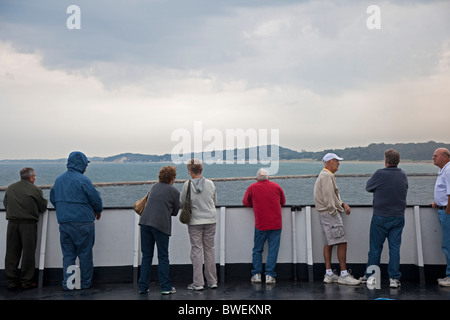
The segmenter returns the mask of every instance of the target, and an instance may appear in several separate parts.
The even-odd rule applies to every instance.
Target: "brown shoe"
[[[38,287],[38,284],[34,282],[28,285],[23,286],[23,289],[26,290],[33,289]]]

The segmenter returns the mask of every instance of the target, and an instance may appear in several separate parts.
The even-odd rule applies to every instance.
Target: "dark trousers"
[[[31,285],[34,281],[35,269],[35,254],[37,242],[37,223],[19,223],[8,221],[6,243],[5,268],[5,273],[8,287],[17,287],[21,284],[23,287]],[[18,268],[21,257],[22,259],[20,273]]]
[[[158,279],[162,291],[167,291],[172,289],[172,283],[169,274],[170,263],[169,258],[169,235],[166,234],[151,226],[141,225],[141,241],[142,261],[140,270],[139,287],[139,291],[147,291],[149,288],[150,280],[150,276],[155,244],[156,244],[158,256]]]

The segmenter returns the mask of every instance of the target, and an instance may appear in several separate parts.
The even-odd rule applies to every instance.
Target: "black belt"
[[[438,206],[437,208],[440,210],[445,210],[446,208],[446,206]]]

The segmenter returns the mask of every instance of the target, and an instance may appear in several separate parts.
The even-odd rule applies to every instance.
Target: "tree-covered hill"
[[[384,151],[388,149],[393,148],[399,151],[402,160],[422,161],[427,160],[432,160],[433,151],[440,147],[450,148],[450,144],[441,143],[431,141],[423,143],[397,143],[393,144],[379,143],[373,143],[365,147],[350,147],[342,149],[327,149],[319,152],[301,151],[297,151],[282,147],[279,147],[279,160],[315,160],[320,161],[325,153],[334,152],[346,160],[363,161],[380,161],[384,160]],[[125,153],[102,159],[106,162],[171,162],[171,154],[157,155],[149,155],[129,153]],[[273,159],[272,146],[267,146],[267,149],[252,148],[240,149],[234,149],[234,158],[241,160],[248,160],[257,154],[257,160],[261,160],[259,156],[261,151],[262,157],[266,156]],[[223,151],[223,159],[227,159],[226,151]],[[245,159],[238,158],[244,153]]]

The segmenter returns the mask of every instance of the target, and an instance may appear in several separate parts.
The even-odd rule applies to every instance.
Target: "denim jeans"
[[[252,263],[253,263],[252,275],[258,274],[262,274],[262,255],[264,247],[266,240],[268,240],[268,253],[267,260],[265,266],[265,275],[276,277],[275,269],[277,261],[279,248],[280,246],[281,229],[261,231],[255,228],[254,236],[253,259]]]
[[[169,245],[169,235],[162,232],[151,226],[141,225],[141,241],[142,261],[140,270],[139,285],[139,291],[144,291],[148,290],[150,282],[151,270],[155,244],[156,243],[158,255],[158,279],[162,291],[167,291],[172,289],[172,283],[169,277],[169,255],[168,251]]]
[[[402,233],[405,222],[404,216],[398,217],[384,217],[373,215],[370,227],[370,250],[369,250],[367,267],[374,265],[380,266],[380,260],[384,242],[386,238],[388,239],[389,251],[389,256],[388,273],[390,278],[399,279],[401,278],[400,265],[400,250]]]
[[[447,266],[446,269],[446,276],[450,278],[450,214],[446,214],[445,209],[439,209],[438,212],[438,218],[441,226],[442,232],[442,242],[441,246],[442,250],[446,257]]]
[[[73,222],[69,223],[62,223],[59,225],[61,250],[63,255],[63,280],[62,284],[65,290],[67,288],[67,279],[72,275],[65,272],[70,265],[75,265],[75,261],[77,257],[79,258],[80,270],[80,280],[82,289],[90,287],[93,275],[94,268],[93,263],[93,253],[92,251],[95,239],[95,227],[94,222]]]

